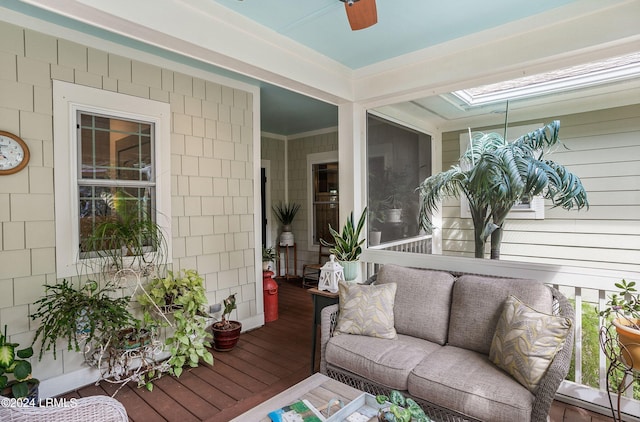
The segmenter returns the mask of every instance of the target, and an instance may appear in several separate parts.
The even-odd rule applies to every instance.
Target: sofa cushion
[[[339,282],[339,316],[334,334],[354,334],[391,339],[396,338],[396,331],[394,327],[394,302],[396,291],[396,283],[391,283],[384,285],[364,285]]]
[[[572,327],[571,319],[540,313],[529,307],[514,296],[510,296],[504,304],[504,308],[499,320],[491,346],[489,357],[491,361],[511,375],[524,386],[535,394],[539,384],[558,351],[563,348],[568,334]]]
[[[397,288],[394,309],[395,328],[398,333],[409,335],[444,345],[447,339],[452,291],[455,279],[451,274],[445,272],[402,267],[394,264],[386,264],[378,272],[376,284],[397,283]]]
[[[553,301],[552,293],[548,287],[536,280],[499,278],[468,275],[463,275],[456,281],[453,290],[449,328],[448,345],[461,347],[488,355],[497,324],[502,311],[505,300],[511,295],[515,295],[535,309],[540,312],[551,314]]]
[[[430,355],[411,372],[408,379],[408,390],[411,395],[441,406],[455,410],[477,419],[495,422],[526,422],[530,420],[534,397],[532,393],[491,362],[486,355],[460,348],[445,346]]]
[[[402,390],[407,390],[407,379],[411,370],[431,353],[443,346],[410,336],[400,335],[394,340],[390,340],[356,335],[341,335],[331,338],[326,347],[325,356],[329,365],[338,367],[357,375],[393,389]]]

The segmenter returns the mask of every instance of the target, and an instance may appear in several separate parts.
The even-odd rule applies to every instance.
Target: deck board
[[[226,422],[310,376],[310,361],[312,310],[311,298],[307,290],[301,288],[299,283],[279,281],[279,318],[258,329],[243,333],[236,348],[229,352],[212,351],[214,358],[214,365],[203,364],[196,368],[186,368],[179,378],[166,376],[156,381],[152,393],[131,383],[121,388],[115,397],[124,405],[132,422],[176,421],[181,422],[195,421]],[[551,411],[551,422],[612,422],[611,418],[591,413],[556,401]],[[96,385],[90,385],[64,395],[64,397],[83,397],[100,394],[113,395],[120,386],[103,381]],[[319,365],[319,350],[316,354],[316,371]]]

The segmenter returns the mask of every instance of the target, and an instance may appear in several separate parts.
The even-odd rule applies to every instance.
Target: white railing
[[[399,265],[439,270],[500,276],[535,279],[554,286],[573,302],[576,311],[575,342],[574,348],[575,362],[574,381],[564,380],[558,392],[557,399],[610,416],[609,400],[606,390],[606,372],[607,364],[604,354],[600,348],[598,336],[599,326],[595,328],[596,337],[585,337],[585,328],[593,335],[594,327],[583,327],[583,317],[591,316],[593,320],[598,321],[596,308],[603,309],[608,295],[617,290],[613,284],[623,279],[640,281],[640,273],[624,273],[608,270],[508,261],[502,261],[413,253],[397,253],[384,250],[370,248],[362,253],[362,259],[365,264],[364,278],[374,274],[380,265],[394,263]],[[640,421],[640,401],[632,399],[632,388],[629,393],[621,398],[621,409],[625,421]],[[583,357],[598,354],[597,386],[586,386]]]
[[[405,252],[424,254],[430,254],[432,250],[432,235],[424,235],[402,239],[391,242],[386,242],[382,244],[374,246],[369,246],[370,249],[379,250]]]

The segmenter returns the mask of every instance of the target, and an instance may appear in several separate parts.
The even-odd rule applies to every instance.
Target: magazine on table
[[[272,422],[325,422],[326,418],[307,400],[298,400],[298,401],[271,412],[268,415]]]

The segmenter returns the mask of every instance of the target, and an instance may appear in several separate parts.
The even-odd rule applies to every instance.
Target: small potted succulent
[[[636,288],[635,289],[636,282],[632,281],[628,282],[624,279],[614,285],[621,291],[610,296],[606,308],[597,313],[608,320],[611,319],[611,323],[615,326],[619,342],[622,346],[623,357],[626,363],[636,370],[640,369],[640,297]]]
[[[389,396],[383,395],[377,395],[376,398],[377,403],[381,405],[388,404],[388,405],[381,408],[378,413],[378,422],[430,422],[431,420],[425,413],[421,407],[411,398],[405,398],[403,394],[396,390],[391,390]]]
[[[275,248],[276,247],[264,247],[263,245],[262,250],[262,255],[263,271],[268,271],[272,268],[270,264],[274,262],[278,258],[278,254]]]
[[[224,308],[221,321],[215,322],[212,326],[214,349],[217,351],[229,351],[233,349],[239,340],[242,324],[238,321],[231,321],[228,319],[231,313],[236,307],[236,303],[235,294],[232,294],[223,300]]]
[[[28,359],[33,356],[33,350],[31,346],[23,349],[17,349],[19,345],[16,343],[10,343],[6,333],[8,326],[4,325],[4,333],[0,334],[0,395],[7,397],[20,398],[27,398],[34,401],[37,405],[38,395],[39,380],[32,378],[32,366]],[[10,381],[7,374],[11,374],[13,379]]]

